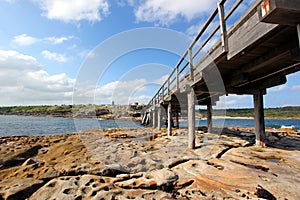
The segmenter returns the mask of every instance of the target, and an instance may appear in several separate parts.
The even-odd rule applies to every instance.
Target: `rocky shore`
[[[268,132],[268,147],[262,148],[253,145],[255,137],[252,129],[214,129],[215,134],[207,133],[203,130],[198,130],[196,141],[197,148],[192,151],[187,148],[187,129],[173,129],[173,136],[167,137],[165,129],[159,131],[148,128],[146,129],[120,129],[102,130],[94,129],[81,131],[76,134],[65,134],[49,136],[17,137],[0,137],[0,199],[98,199],[290,199],[298,199],[300,195],[299,187],[300,183],[300,134],[296,132]]]

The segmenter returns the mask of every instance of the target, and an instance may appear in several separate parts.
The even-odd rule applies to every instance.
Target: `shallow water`
[[[95,128],[109,129],[110,128],[134,128],[141,127],[139,122],[128,121],[114,120],[106,120],[84,119],[63,118],[51,117],[44,117],[22,116],[8,116],[0,115],[0,136],[16,136],[25,135],[29,136],[58,134],[75,132],[86,129]]]
[[[57,134],[77,132],[77,131],[92,128],[100,128],[104,129],[115,128],[140,128],[141,126],[139,122],[128,121],[118,120],[106,120],[84,119],[80,119],[49,117],[18,116],[10,116],[0,115],[0,136],[25,135],[29,136],[38,135],[44,135]],[[254,123],[253,119],[213,119],[213,126],[227,126],[250,127],[254,127]],[[283,125],[294,125],[297,130],[300,130],[300,120],[266,120],[266,127],[275,128],[279,128]],[[196,126],[206,126],[206,120],[196,120]],[[180,121],[180,127],[187,127],[187,121]]]
[[[225,119],[220,118],[216,119],[212,119],[214,120],[212,122],[214,126],[231,126],[240,127],[253,128],[254,126],[254,120],[252,119],[239,119],[229,118]],[[287,120],[271,119],[267,119],[266,121],[265,119],[265,124],[266,128],[279,128],[283,125],[290,126],[292,125],[295,126],[295,129],[300,130],[300,120]],[[207,121],[204,119],[202,120],[196,120],[196,126],[205,126],[207,125]],[[180,127],[187,127],[187,121],[180,121],[179,124]]]

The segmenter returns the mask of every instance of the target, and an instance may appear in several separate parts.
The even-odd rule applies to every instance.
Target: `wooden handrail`
[[[204,24],[187,49],[183,54],[179,61],[171,72],[167,79],[149,102],[148,105],[151,106],[160,97],[158,96],[162,94],[164,100],[165,92],[166,90],[168,95],[173,88],[170,88],[172,83],[176,80],[175,87],[177,91],[180,87],[180,76],[185,69],[190,65],[189,75],[190,73],[190,79],[193,80],[193,75],[194,71],[193,64],[193,60],[208,43],[219,29],[221,28],[221,32],[222,38],[221,36],[222,45],[224,46],[224,50],[227,51],[227,36],[226,21],[234,12],[240,5],[244,0],[237,0],[225,16],[224,9],[224,5],[228,0],[219,0],[217,7],[213,11]],[[219,13],[219,23],[213,30],[196,51],[193,54],[193,49],[195,45],[203,35],[207,29],[214,19]],[[180,70],[180,67],[185,59],[188,60]],[[171,77],[175,74],[175,77]]]

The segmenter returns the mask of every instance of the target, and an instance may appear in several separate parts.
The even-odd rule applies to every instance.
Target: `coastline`
[[[267,140],[268,149],[254,146],[254,134],[245,129],[225,128],[220,135],[211,134],[198,130],[196,136],[196,149],[192,151],[187,149],[187,129],[173,129],[173,136],[167,136],[167,131],[164,127],[161,131],[150,128],[142,128],[140,129],[111,129],[107,130],[93,129],[86,130],[71,134],[66,134],[43,136],[36,136],[0,137],[0,196],[4,199],[37,199],[66,198],[75,199],[80,197],[84,199],[99,198],[121,198],[160,199],[164,198],[173,199],[190,199],[213,198],[220,199],[224,197],[237,199],[244,198],[263,198],[267,196],[260,196],[260,191],[268,192],[269,197],[285,197],[291,199],[297,198],[298,193],[296,183],[291,185],[291,180],[300,181],[300,173],[298,173],[300,161],[297,156],[300,150],[300,136],[294,133],[285,132],[268,135]],[[289,166],[289,171],[284,170]],[[285,187],[288,183],[289,187]]]

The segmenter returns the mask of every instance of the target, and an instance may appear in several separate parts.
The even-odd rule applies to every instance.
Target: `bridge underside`
[[[220,96],[231,94],[245,95],[243,94],[253,95],[257,144],[264,146],[264,131],[263,95],[267,93],[265,89],[286,83],[286,75],[299,71],[300,65],[300,2],[295,0],[288,1],[278,0],[267,0],[265,1],[257,1],[227,33],[227,42],[224,47],[224,42],[220,41],[203,57],[196,63],[192,67],[193,73],[190,72],[180,79],[179,87],[169,89],[169,92],[157,101],[155,105],[161,105],[165,108],[177,112],[184,110],[188,111],[189,134],[193,134],[189,143],[194,143],[194,121],[195,115],[192,107],[196,105],[206,105],[208,109],[208,126],[211,131],[211,106],[216,104]],[[262,8],[266,1],[269,5],[269,10],[267,14],[263,14]],[[193,144],[188,145],[193,149]]]

